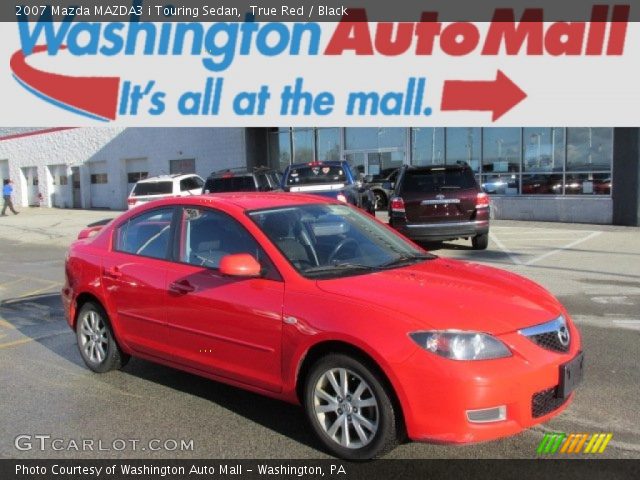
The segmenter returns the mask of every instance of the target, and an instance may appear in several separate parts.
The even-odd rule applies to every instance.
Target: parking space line
[[[514,255],[512,251],[511,251],[490,231],[489,235],[491,239],[503,252],[507,254],[514,264],[518,265],[522,265],[522,263],[519,258],[518,258]]]
[[[0,343],[0,349],[8,348],[25,344],[33,342],[47,339],[66,334],[69,332],[63,330],[62,332],[58,332],[33,338],[29,337],[9,342],[5,343]]]
[[[0,327],[11,330],[15,329],[15,326],[12,324],[1,318],[0,319]]]
[[[587,241],[598,236],[604,232],[601,231],[594,231],[589,235],[585,237],[581,238],[561,247],[557,248],[524,263],[524,265],[528,266],[538,262],[553,255],[573,247],[577,245]]]
[[[541,236],[537,236],[533,237],[526,237],[515,239],[512,237],[508,239],[514,242],[525,242],[527,243],[532,242],[554,242],[571,241],[575,239],[575,237],[558,237],[552,238]]]
[[[537,230],[518,231],[498,230],[501,235],[518,236],[527,235],[538,235],[542,233],[550,235],[575,235],[575,233],[580,231],[566,230],[559,230],[539,229],[535,229]],[[495,228],[492,230],[497,230]]]
[[[613,324],[621,326],[621,327],[636,330],[640,330],[640,320],[612,320]]]
[[[10,285],[25,281],[27,280],[26,278],[22,277],[23,278],[19,278],[6,282],[0,284],[0,288],[7,287],[5,286]]]
[[[29,343],[35,340],[36,339],[30,338],[25,338],[17,340],[10,342],[0,344],[0,349],[8,348],[21,345],[24,344]]]
[[[2,272],[2,275],[28,280],[37,282],[46,283],[53,283],[58,284],[62,282],[39,278],[28,276],[7,272]]]
[[[45,287],[27,292],[22,295],[18,297],[7,300],[2,301],[2,305],[10,305],[17,302],[40,293],[46,292],[53,289],[58,286],[62,286],[64,284],[61,282],[55,282],[46,280],[42,280],[42,282],[46,282],[50,284]],[[50,292],[54,293],[55,291]]]

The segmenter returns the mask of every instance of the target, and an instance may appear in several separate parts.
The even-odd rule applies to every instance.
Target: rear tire
[[[96,373],[104,373],[111,370],[122,368],[128,361],[130,357],[121,351],[116,341],[106,312],[99,304],[89,301],[83,305],[78,314],[76,328],[76,332],[79,351],[87,367]]]
[[[386,194],[383,192],[379,190],[374,190],[373,193],[375,199],[375,203],[374,210],[382,211],[387,209],[388,204],[388,200]]]
[[[355,358],[342,354],[329,354],[316,362],[311,368],[305,380],[303,402],[308,419],[319,440],[333,455],[346,460],[367,460],[381,456],[390,451],[397,445],[399,437],[399,428],[393,403],[384,382],[377,373]]]
[[[477,236],[472,237],[472,245],[473,249],[478,250],[483,250],[487,249],[489,241],[489,237],[488,233],[484,233],[486,234],[475,235]]]

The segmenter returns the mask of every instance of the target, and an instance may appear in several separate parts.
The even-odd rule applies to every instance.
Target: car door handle
[[[195,291],[195,287],[186,280],[181,281],[173,282],[169,285],[169,291],[178,294],[186,294]]]
[[[110,267],[112,268],[107,268],[103,269],[103,275],[108,278],[114,279],[118,279],[122,276],[122,272],[117,268],[119,267]]]

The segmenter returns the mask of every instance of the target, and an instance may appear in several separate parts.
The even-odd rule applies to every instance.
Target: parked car
[[[382,170],[379,175],[369,175],[365,177],[366,184],[371,190],[374,196],[375,210],[387,210],[389,198],[393,195],[396,180],[399,172],[399,168],[395,167]]]
[[[401,168],[389,206],[389,224],[409,238],[418,241],[442,241],[460,238],[471,238],[473,249],[487,249],[489,237],[489,197],[478,185],[470,167],[464,164],[423,167],[413,167],[405,166]]]
[[[287,167],[283,175],[282,188],[286,192],[310,193],[336,199],[342,202],[354,205],[370,213],[375,215],[375,199],[371,189],[355,176],[346,161],[335,161],[319,162],[314,162],[293,164]]]
[[[381,456],[401,439],[454,443],[478,442],[511,435],[545,421],[566,409],[583,374],[580,334],[562,304],[536,283],[503,270],[433,256],[373,217],[338,200],[309,195],[271,192],[222,194],[165,199],[130,210],[104,226],[97,225],[82,232],[70,248],[65,264],[66,280],[61,294],[67,321],[76,332],[79,351],[89,369],[101,373],[122,367],[132,355],[303,406],[312,430],[331,454],[356,461]]]
[[[127,200],[128,210],[150,201],[167,197],[180,196],[199,195],[204,184],[204,180],[196,174],[173,174],[171,175],[161,175],[140,180],[136,183],[131,191]]]
[[[208,177],[202,190],[202,194],[227,192],[272,191],[280,189],[281,175],[277,170],[265,167],[260,167],[248,170],[244,168],[236,169],[227,169],[214,172]]]

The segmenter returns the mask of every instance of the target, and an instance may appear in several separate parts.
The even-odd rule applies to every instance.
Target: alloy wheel
[[[313,394],[314,412],[323,432],[333,441],[343,447],[351,449],[359,449],[370,443],[376,436],[379,426],[379,407],[372,388],[363,378],[347,368],[332,368],[321,375],[316,383]]]
[[[86,359],[92,363],[99,364],[105,360],[107,354],[108,344],[108,340],[106,324],[98,312],[92,310],[88,310],[81,319],[80,334],[80,347]]]

